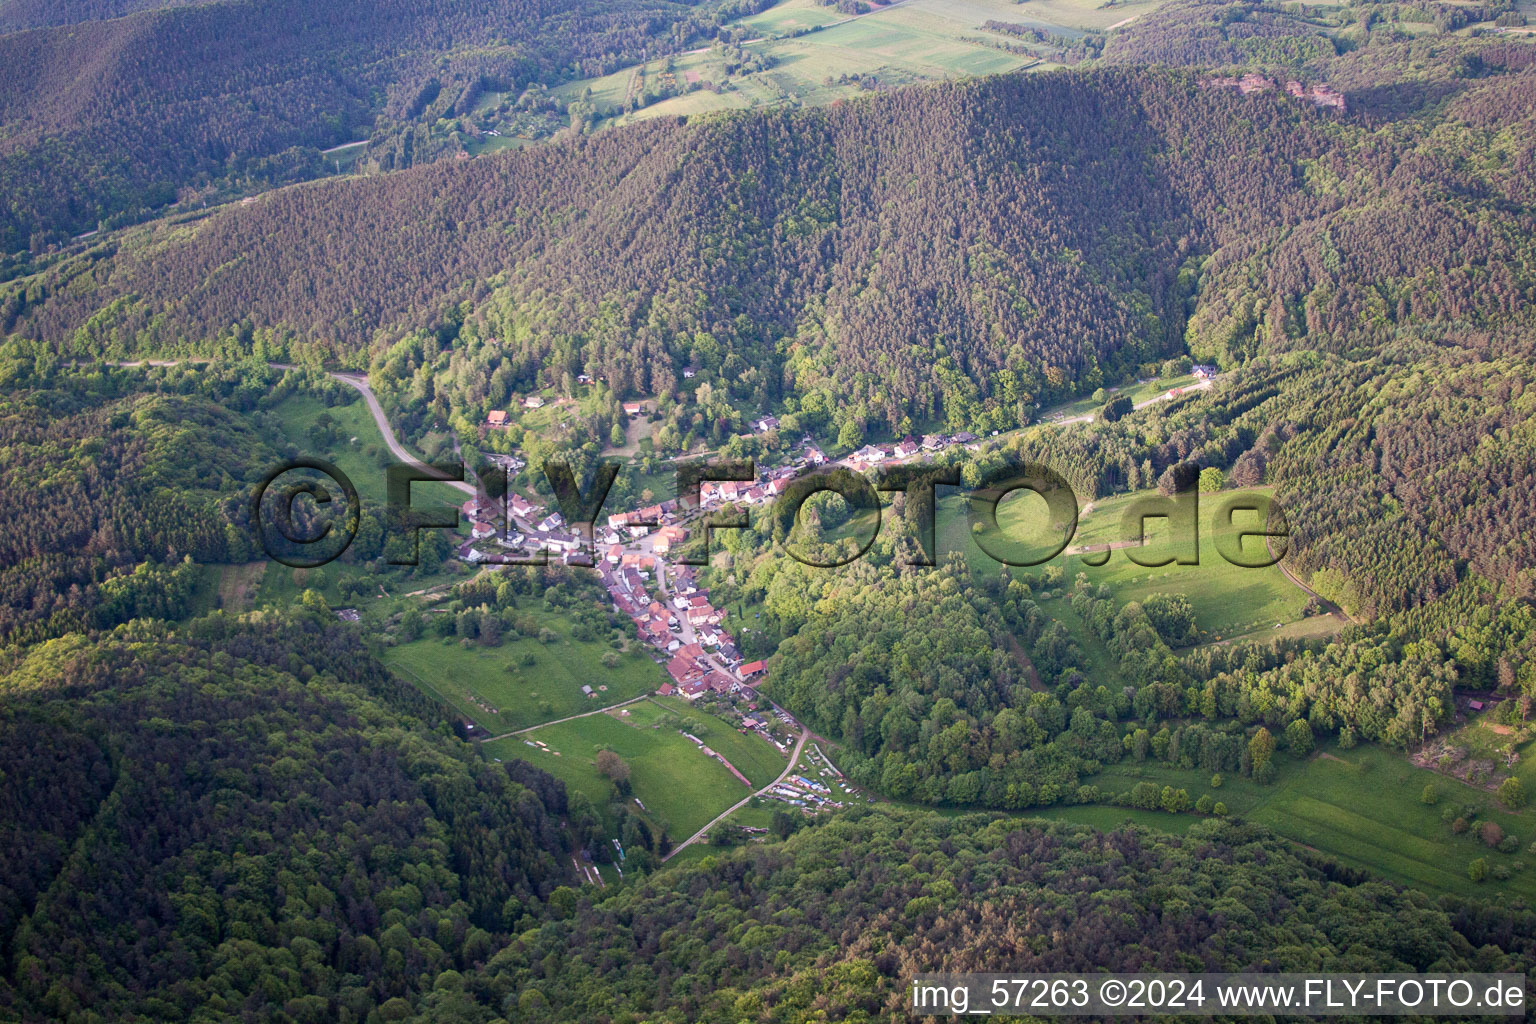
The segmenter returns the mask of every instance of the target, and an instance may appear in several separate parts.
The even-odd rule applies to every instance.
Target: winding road
[[[801,734],[790,756],[789,762],[784,770],[774,781],[750,794],[718,815],[692,835],[677,845],[663,858],[663,862],[677,855],[681,850],[705,837],[709,830],[749,803],[754,798],[762,795],[783,782],[793,771],[806,743],[810,737],[810,732],[802,726]]]
[[[359,391],[374,419],[377,426],[389,449],[396,458],[419,469],[430,471],[429,467],[414,456],[401,444],[388,421],[381,406],[364,377],[359,374],[330,371],[329,375]],[[444,483],[474,498],[477,494],[475,485],[464,481],[445,480]],[[272,364],[276,368],[289,368]]]
[[[419,469],[431,472],[431,468],[411,453],[401,444],[376,397],[363,374],[341,371],[325,371],[329,376],[350,386],[361,394],[389,450],[401,461]],[[115,361],[107,364],[127,368],[146,366],[155,367],[175,366],[184,362],[199,364],[211,363],[211,359],[199,357],[190,359],[161,360],[147,359],[132,361]],[[448,480],[442,482],[474,498],[477,494],[475,486],[469,482]],[[268,362],[268,367],[286,371],[302,369],[295,364]]]

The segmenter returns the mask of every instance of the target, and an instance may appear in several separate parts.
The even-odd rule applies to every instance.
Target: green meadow
[[[395,461],[364,401],[360,398],[346,405],[330,406],[310,395],[299,394],[287,397],[273,408],[285,437],[302,455],[325,458],[333,463],[350,478],[364,504],[382,508],[387,499],[385,466]],[[463,492],[444,484],[427,482],[411,485],[412,507],[425,508],[460,505],[467,498]],[[336,441],[328,444],[317,443],[311,431],[322,414],[328,414],[335,425]]]
[[[1157,492],[1148,490],[1114,496],[1080,507],[1076,532],[1063,552],[1042,565],[1014,570],[1015,574],[1037,575],[1047,564],[1061,567],[1069,583],[1081,571],[1093,585],[1108,584],[1121,604],[1161,592],[1187,595],[1206,640],[1223,640],[1235,635],[1259,633],[1300,619],[1309,597],[1276,566],[1252,568],[1231,563],[1223,551],[1250,562],[1264,557],[1263,538],[1239,536],[1260,528],[1258,514],[1237,513],[1229,524],[1217,524],[1221,506],[1238,492],[1198,495],[1198,563],[1149,567],[1132,561],[1131,551],[1144,563],[1184,556],[1188,548],[1182,532],[1176,539],[1170,519],[1146,518],[1144,539],[1137,538],[1135,521],[1126,522],[1127,514],[1159,511]],[[997,510],[998,532],[989,535],[988,546],[1011,560],[1039,559],[1061,545],[1062,533],[1052,525],[1047,502],[1034,492],[1018,491],[1004,498]],[[938,530],[941,553],[961,553],[976,573],[997,573],[1002,569],[973,536],[967,497],[953,494],[940,501]],[[1053,617],[1067,618],[1059,607],[1046,605]],[[1261,491],[1249,492],[1267,501]]]
[[[571,622],[560,616],[533,607],[525,612],[553,635],[552,643],[544,643],[536,637],[506,638],[499,647],[465,646],[460,639],[428,637],[387,649],[385,663],[431,693],[443,699],[482,728],[498,734],[601,708],[650,692],[667,680],[661,669],[636,643],[619,656],[619,664],[611,669],[602,663],[603,655],[617,652],[606,641],[578,641],[571,636]],[[580,692],[583,685],[591,685],[594,696],[589,697]]]
[[[1342,750],[1331,744],[1303,761],[1276,753],[1277,780],[1262,786],[1236,775],[1226,774],[1221,788],[1211,788],[1209,772],[1171,768],[1158,762],[1122,762],[1084,781],[1110,794],[1126,791],[1142,780],[1186,789],[1193,799],[1205,794],[1227,805],[1229,814],[1263,824],[1283,836],[1348,864],[1427,891],[1488,897],[1502,891],[1536,899],[1536,857],[1528,849],[1536,838],[1536,814],[1504,812],[1489,792],[1410,764],[1402,754],[1371,745]],[[1052,809],[1049,816],[1101,825],[1128,818],[1171,831],[1184,831],[1194,817],[1105,806]],[[1458,835],[1444,818],[1448,808],[1472,821],[1490,821],[1519,840],[1516,852],[1504,852],[1484,844],[1473,827]],[[1484,882],[1472,882],[1467,867],[1477,858],[1485,859],[1491,873]],[[1428,805],[1422,800],[1426,785],[1433,787],[1437,802]],[[1511,876],[1499,881],[1492,873],[1501,868]]]
[[[485,744],[487,756],[525,759],[587,796],[606,820],[613,784],[595,770],[596,752],[612,749],[629,767],[635,810],[669,832],[675,842],[686,838],[724,810],[775,778],[786,763],[776,750],[757,737],[739,734],[725,723],[676,699],[659,698],[553,725]],[[725,757],[753,783],[750,789],[682,733],[690,732]]]

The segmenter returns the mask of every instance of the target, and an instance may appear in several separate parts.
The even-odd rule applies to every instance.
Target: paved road
[[[387,419],[381,406],[364,377],[360,374],[332,372],[329,375],[359,391],[371,413],[390,451],[403,462],[424,470],[429,468],[412,454],[400,443]],[[474,485],[467,481],[442,481],[472,498],[478,493]],[[290,368],[277,364],[271,364],[277,368]]]
[[[1285,564],[1283,559],[1278,559],[1276,563],[1288,580],[1309,595],[1317,599],[1328,611],[1332,615],[1336,617],[1346,624],[1353,624],[1357,621],[1340,606],[1319,594],[1303,581]],[[1265,542],[1267,551],[1271,558],[1275,557],[1271,538],[1266,535]]]
[[[784,771],[772,782],[747,796],[717,816],[691,836],[677,845],[662,860],[669,860],[683,849],[704,837],[710,829],[750,802],[750,800],[767,792],[784,781],[792,772],[811,734],[808,730],[803,728]]]

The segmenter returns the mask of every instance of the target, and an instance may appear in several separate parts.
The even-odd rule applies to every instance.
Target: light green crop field
[[[661,699],[539,728],[531,732],[485,744],[489,756],[524,758],[587,796],[605,817],[613,785],[596,771],[594,760],[599,749],[610,749],[630,766],[632,791],[652,823],[666,828],[674,840],[682,840],[752,791],[715,759],[708,756],[680,730],[689,730],[729,760],[758,787],[777,776],[785,762],[766,741],[734,732],[724,721],[687,707],[684,702]],[[549,750],[536,746],[542,741]]]
[[[424,638],[386,650],[384,662],[433,695],[441,697],[482,728],[497,734],[591,711],[650,692],[667,680],[661,669],[635,643],[611,670],[600,662],[603,655],[614,651],[606,642],[573,640],[569,622],[557,615],[533,608],[526,613],[557,636],[549,645],[532,638],[506,639],[499,647],[465,646],[457,639]],[[581,693],[581,685],[591,685],[595,696],[589,698]],[[532,665],[523,664],[531,656]]]
[[[722,52],[717,47],[685,54],[558,87],[554,94],[569,101],[586,95],[609,125],[658,116],[688,116],[724,110],[777,105],[819,105],[860,95],[862,81],[838,81],[844,76],[874,79],[882,88],[929,80],[999,73],[1026,67],[1057,67],[1042,58],[1057,52],[1020,37],[983,28],[988,20],[1026,26],[1066,40],[1104,29],[1158,6],[1163,0],[1107,5],[1091,0],[902,0],[850,17],[808,0],[786,0],[769,9],[735,23],[752,33],[743,48],[770,57],[774,65],[765,71],[727,76]],[[670,67],[681,78],[689,71],[722,87],[720,92],[700,90],[652,102],[635,112],[623,112],[628,97],[656,93],[662,73]]]
[[[791,31],[835,24],[846,17],[829,7],[824,7],[810,0],[786,0],[762,12],[734,23],[746,27],[763,36],[780,35]]]
[[[1026,58],[963,39],[964,30],[980,26],[953,21],[939,14],[904,5],[866,15],[800,38],[812,41],[813,46],[832,51],[827,58],[835,59],[847,51],[877,55],[888,63],[933,77],[986,74],[1010,70],[1028,62]]]

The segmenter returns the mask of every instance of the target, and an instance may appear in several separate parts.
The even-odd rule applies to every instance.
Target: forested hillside
[[[1291,509],[1301,565],[1336,599],[1366,618],[1428,606],[1474,574],[1528,596],[1532,564],[1519,483],[1531,473],[1524,441],[1536,229],[1530,47],[1447,38],[1374,42],[1321,58],[1308,49],[1292,62],[1344,84],[1345,113],[1288,95],[1279,76],[1249,96],[1193,71],[1136,68],[1000,78],[908,90],[824,110],[728,116],[690,125],[650,124],[493,159],[281,191],[192,224],[134,232],[8,290],[6,325],[70,354],[251,353],[362,366],[408,424],[448,421],[468,443],[486,412],[539,385],[567,391],[584,371],[608,387],[583,403],[592,430],[562,440],[597,451],[619,419],[618,398],[660,395],[659,452],[726,441],[761,409],[782,408],[787,431],[811,430],[851,448],[872,431],[1015,428],[1048,403],[1123,378],[1179,350],[1236,370],[1231,400],[1123,425],[1101,424],[1082,440],[1022,438],[1022,451],[1056,463],[1089,496],[1149,485],[1172,464],[1193,457],[1252,483],[1275,482]],[[1197,38],[1232,34],[1205,4],[1150,15],[1142,33],[1166,41],[1188,22]],[[1490,442],[1509,449],[1492,463],[1476,453]],[[1475,494],[1473,521],[1451,513]]]
[[[198,0],[5,0],[0,6],[0,33],[114,18],[144,10],[154,10],[187,5]]]
[[[520,936],[454,992],[434,993],[414,1021],[484,1021],[496,1013],[521,1021],[675,1022],[745,1020],[795,1022],[819,1018],[849,1022],[909,1020],[909,978],[922,971],[1264,970],[1389,971],[1521,969],[1533,953],[1536,924],[1529,912],[1433,904],[1275,845],[1260,829],[1221,823],[1199,826],[1182,839],[1133,830],[1104,833],[1066,826],[856,811],[771,848],[715,859],[598,902],[582,902],[565,920]]]
[[[561,0],[486,0],[448,5],[357,2],[315,4],[293,0],[232,0],[179,7],[0,35],[0,58],[8,72],[0,81],[0,183],[8,201],[0,212],[0,250],[8,252],[96,229],[98,222],[125,223],[176,198],[181,189],[301,180],[321,173],[320,149],[469,110],[486,87],[517,91],[531,83],[602,74],[715,31],[719,5],[656,0],[595,4]],[[51,24],[78,18],[39,6],[6,9],[13,20]]]
[[[622,397],[683,393],[673,433],[717,440],[746,414],[782,401],[802,426],[842,437],[933,422],[994,429],[1026,423],[1036,409],[1184,348],[1228,362],[1299,347],[1368,354],[1404,330],[1423,337],[1514,339],[1529,291],[1530,149],[1516,97],[1530,87],[1526,48],[1444,41],[1429,55],[1406,43],[1336,59],[1325,71],[1373,61],[1377,92],[1392,92],[1390,59],[1420,60],[1453,100],[1431,113],[1383,126],[1271,90],[1253,95],[1211,86],[1196,72],[1137,69],[1002,78],[910,90],[826,110],[728,117],[686,126],[658,123],[493,159],[282,191],[192,225],[130,235],[12,289],[4,309],[7,327],[87,355],[241,348],[366,366],[406,404],[475,421],[533,383],[588,369]],[[1473,132],[1502,159],[1470,166],[1447,147]],[[684,389],[680,370],[691,362],[708,372]]]
[[[490,765],[460,741],[425,726],[438,712],[413,689],[393,681],[323,609],[270,612],[242,621],[220,614],[176,631],[146,620],[89,638],[74,634],[6,658],[0,690],[0,872],[0,1013],[29,1020],[70,1019],[82,1011],[110,1020],[216,1019],[248,1014],[263,1020],[358,1021],[393,999],[407,1008],[440,975],[481,965],[516,930],[540,916],[542,904],[567,877],[564,787],[527,765]]]

